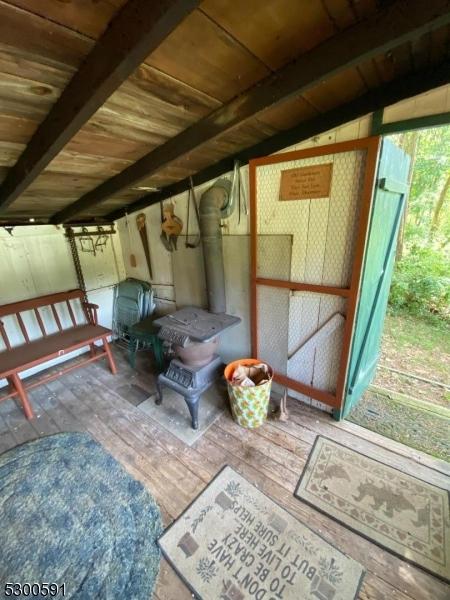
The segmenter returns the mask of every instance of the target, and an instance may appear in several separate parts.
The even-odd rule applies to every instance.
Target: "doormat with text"
[[[324,540],[274,502],[227,465],[212,481],[187,509],[165,532],[159,541],[162,552],[197,598],[204,600],[301,600],[305,599],[326,600],[352,600],[357,597],[364,574],[363,567]]]
[[[312,450],[295,494],[300,499],[345,525],[357,533],[441,578],[448,581],[450,569],[450,541],[449,496],[447,491],[425,482],[319,435]]]

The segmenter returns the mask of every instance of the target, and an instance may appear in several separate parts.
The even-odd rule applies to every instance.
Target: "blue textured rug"
[[[156,541],[162,531],[159,508],[141,484],[128,475],[118,462],[86,433],[64,433],[36,440],[17,447],[0,456],[0,598],[3,591],[4,582],[52,583],[65,584],[65,597],[81,599],[136,599],[149,600],[158,573],[160,554]]]

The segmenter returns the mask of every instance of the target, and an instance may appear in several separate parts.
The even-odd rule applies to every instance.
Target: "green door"
[[[381,338],[392,276],[398,231],[408,189],[408,180],[410,157],[388,140],[384,138],[380,158],[368,232],[355,326],[352,341],[346,385],[346,392],[343,410],[336,415],[337,418],[344,417],[358,401],[373,379],[379,357]]]

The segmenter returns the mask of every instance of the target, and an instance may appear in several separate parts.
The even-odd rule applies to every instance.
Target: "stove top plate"
[[[170,329],[179,334],[180,338],[185,337],[189,338],[193,341],[202,342],[207,342],[213,339],[227,329],[241,322],[241,318],[225,314],[214,314],[202,309],[195,307],[187,307],[155,320],[154,323],[166,331]]]

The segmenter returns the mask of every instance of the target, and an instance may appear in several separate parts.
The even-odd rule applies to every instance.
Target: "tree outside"
[[[450,126],[405,133],[394,137],[394,142],[411,155],[411,188],[399,237],[396,263],[389,301],[392,311],[400,311],[420,316],[429,320],[437,319],[448,323],[450,316]]]
[[[410,191],[399,234],[394,272],[389,299],[389,312],[386,322],[380,364],[375,383],[389,389],[432,403],[450,407],[450,392],[445,387],[428,384],[425,380],[449,385],[450,373],[450,126],[408,132],[392,136],[394,142],[402,148],[411,156],[410,180]],[[423,379],[409,378],[395,371],[417,376]]]
[[[399,234],[395,265],[378,369],[372,385],[349,416],[349,420],[437,457],[450,462],[450,126],[410,132],[392,136],[394,142],[411,156],[410,191]]]

